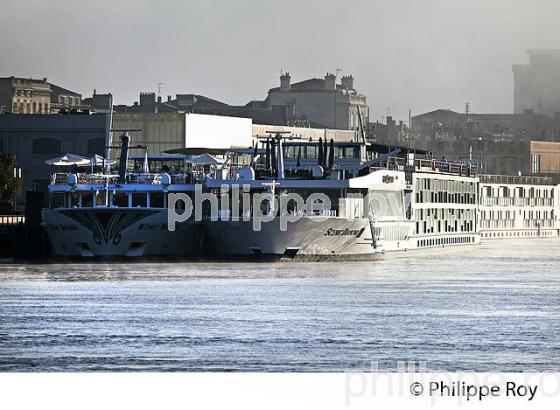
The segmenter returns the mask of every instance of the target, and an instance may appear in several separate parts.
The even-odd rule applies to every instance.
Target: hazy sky
[[[527,48],[560,48],[560,0],[316,0],[200,0],[110,0],[0,0],[0,76],[48,77],[50,81],[89,96],[94,88],[101,92],[113,92],[118,103],[130,103],[138,98],[139,91],[156,91],[158,82],[164,82],[163,94],[198,93],[233,104],[243,104],[252,99],[264,99],[269,88],[279,85],[279,70],[290,71],[293,82],[323,75],[340,68],[343,74],[354,74],[356,88],[367,96],[372,120],[381,119],[389,108],[395,118],[406,119],[410,107],[415,114],[438,108],[464,110],[464,101],[469,101],[474,112],[511,112],[513,108],[512,64],[527,62]]]

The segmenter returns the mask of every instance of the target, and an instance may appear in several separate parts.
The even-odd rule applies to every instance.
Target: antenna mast
[[[465,104],[465,138],[467,138],[468,134],[468,119],[470,111],[470,104],[471,103],[467,102]]]
[[[342,71],[342,69],[338,68],[337,68],[335,72],[335,81],[338,81],[339,76]]]

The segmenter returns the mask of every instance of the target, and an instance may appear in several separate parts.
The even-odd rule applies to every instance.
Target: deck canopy
[[[47,165],[63,167],[68,166],[86,167],[87,166],[98,166],[114,164],[116,162],[112,160],[106,160],[101,156],[96,154],[91,157],[86,157],[74,154],[68,153],[61,156],[44,161]]]
[[[186,159],[186,162],[195,165],[220,165],[225,163],[225,160],[216,157],[207,153],[199,155],[190,157],[191,158]]]
[[[197,155],[207,154],[214,155],[241,154],[253,154],[255,149],[252,147],[243,148],[242,146],[238,148],[178,148],[164,151],[164,153],[169,154]],[[257,153],[261,154],[266,151],[263,149],[258,149]]]

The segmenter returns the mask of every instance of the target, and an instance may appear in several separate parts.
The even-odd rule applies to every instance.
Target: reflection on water
[[[399,360],[426,360],[429,369],[485,371],[560,370],[560,240],[543,240],[487,242],[479,247],[430,252],[372,262],[288,263],[175,263],[0,265],[0,371],[176,370],[303,371],[342,371],[348,369],[369,369],[371,361],[377,361],[381,370],[395,370]]]

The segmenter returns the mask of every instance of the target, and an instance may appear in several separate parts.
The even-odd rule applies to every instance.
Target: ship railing
[[[161,175],[156,173],[132,173],[128,175],[128,183],[147,184],[161,184]]]
[[[552,185],[553,181],[551,177],[535,176],[522,176],[500,175],[489,175],[485,174],[479,176],[481,183],[504,184],[536,185]]]
[[[449,161],[445,160],[431,159],[415,159],[415,169],[430,169],[435,172],[444,172],[452,174],[463,175],[476,175],[478,171],[478,165],[468,162]]]
[[[60,184],[67,184],[67,178],[68,174],[66,173],[56,173],[51,175],[51,185]]]
[[[323,210],[315,210],[311,212],[301,209],[303,210],[297,210],[287,211],[286,215],[297,217],[319,216],[324,217],[337,217],[339,211],[335,209]],[[217,217],[221,219],[230,219],[232,216],[232,210],[218,210]],[[240,212],[240,219],[251,217],[251,211],[246,211],[244,212]]]
[[[418,171],[423,171],[442,172],[459,175],[476,175],[478,171],[478,165],[473,163],[432,159],[414,159],[414,168]],[[407,164],[407,160],[404,158],[391,156],[385,162],[386,165],[384,169],[397,170],[404,170]]]
[[[193,173],[189,172],[187,173],[175,174],[171,175],[171,183],[174,184],[190,184],[194,182],[194,177]]]
[[[102,185],[106,183],[112,184],[117,182],[118,178],[117,176],[107,177],[106,175],[98,174],[94,174],[76,173],[76,184],[95,185]],[[68,184],[68,179],[69,173],[56,173],[51,176],[51,185],[64,185]]]

